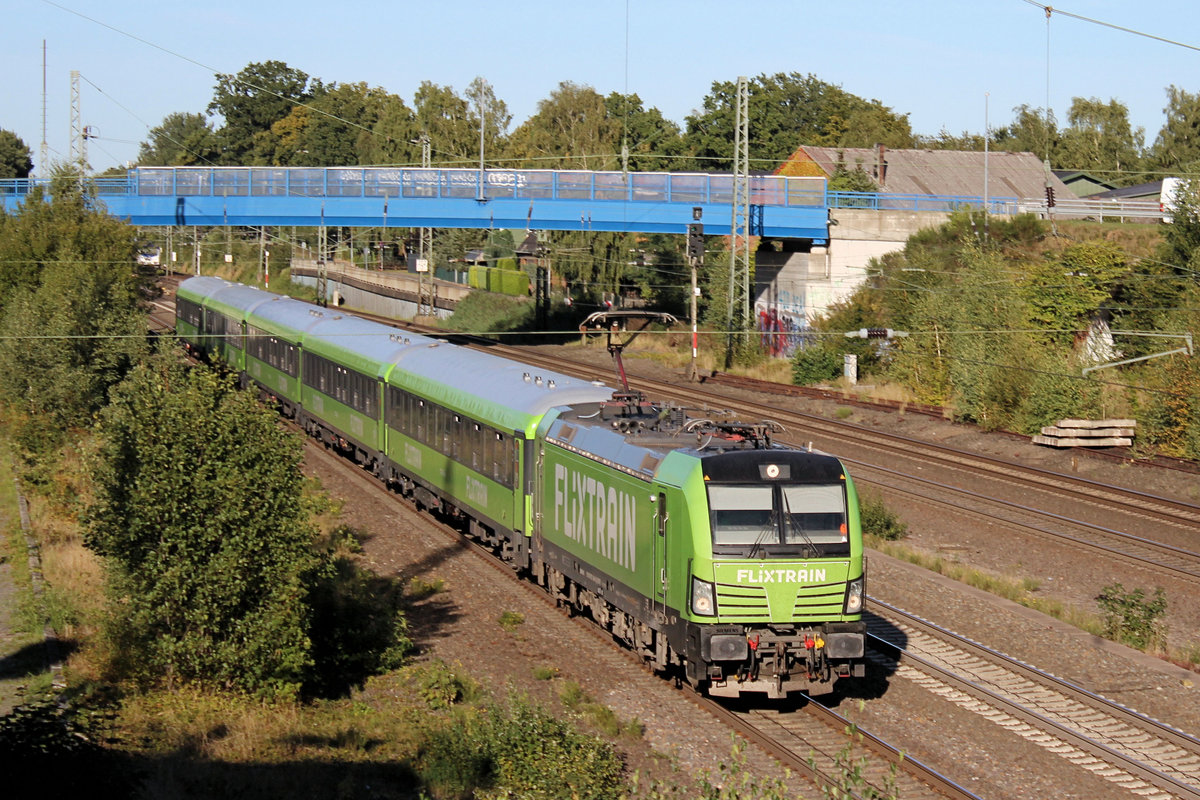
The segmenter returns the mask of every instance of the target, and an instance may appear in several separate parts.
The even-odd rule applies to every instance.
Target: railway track
[[[1181,501],[954,448],[751,401],[698,394],[699,388],[681,386],[637,376],[630,383],[658,398],[671,399],[693,407],[701,397],[707,402],[720,402],[740,414],[777,420],[790,430],[776,439],[800,447],[808,443],[796,438],[795,431],[818,432],[830,438],[825,446],[854,468],[855,478],[955,510],[1017,527],[1027,533],[1151,569],[1174,578],[1200,584],[1200,553],[1106,524],[1049,510],[1070,507],[1098,519],[1115,520],[1125,528],[1141,530],[1151,523],[1176,536],[1195,541],[1200,534],[1200,506]],[[588,377],[596,376],[595,366],[574,364],[522,352],[519,357],[527,363]],[[984,478],[992,489],[985,495],[956,485],[964,473]],[[1026,502],[1000,499],[992,488],[1006,486],[1010,497],[1026,498]],[[955,483],[924,476],[939,473],[954,477]],[[848,456],[848,443],[863,449]],[[904,464],[903,468],[885,467],[884,463]]]
[[[946,408],[908,402],[869,398],[828,389],[780,384],[742,376],[716,372],[701,381],[705,383],[727,386],[768,394],[835,401],[842,405],[849,405],[865,408],[889,410],[899,413],[914,413],[948,421],[952,416]],[[1086,450],[1086,458],[1125,464],[1145,466],[1193,474],[1200,474],[1200,465],[1192,461],[1159,455],[1145,456],[1135,456],[1125,448],[1114,448],[1110,450]],[[1028,442],[1030,437],[1020,434],[1004,431],[993,431],[994,435],[1007,437],[1015,441]]]
[[[977,796],[939,773],[904,755],[893,746],[862,730],[832,709],[810,700],[800,709],[753,708],[749,709],[731,709],[711,700],[701,699],[711,712],[743,736],[753,741],[790,769],[805,775],[820,786],[845,788],[845,774],[857,770],[863,783],[880,797],[900,797],[910,800],[926,798],[953,798],[957,800],[975,800]]]
[[[1001,523],[1026,534],[1083,549],[1193,584],[1200,584],[1200,554],[1187,547],[1156,540],[1161,537],[1128,533],[1149,523],[1167,528],[1186,541],[1195,541],[1200,533],[1200,506],[1190,503],[926,441],[808,413],[708,392],[697,386],[684,387],[644,377],[632,377],[631,383],[657,397],[694,407],[697,400],[726,406],[742,415],[775,419],[792,431],[779,439],[801,447],[807,442],[795,441],[795,431],[826,437],[822,446],[835,452],[854,468],[858,480],[978,519]],[[603,372],[594,366],[485,341],[490,352],[591,379]],[[470,345],[479,337],[459,336],[426,326],[406,324],[399,326],[449,338]],[[957,485],[965,474],[986,480],[990,488],[986,496]],[[1083,504],[1076,516],[1059,513],[1068,503]],[[1025,500],[1000,500],[997,487],[1006,487],[1011,496]],[[157,301],[166,320],[173,316],[169,302]],[[926,477],[938,472],[954,474],[954,482]],[[396,321],[370,314],[359,315],[395,325]],[[1081,518],[1086,512],[1105,524]],[[885,464],[904,464],[899,469]]]
[[[1139,565],[1160,574],[1200,585],[1200,553],[1160,542],[1105,526],[1075,519],[1049,511],[1013,502],[998,506],[993,498],[960,487],[841,457],[843,461],[864,468],[854,472],[856,481],[870,483],[914,498],[925,504],[940,507],[951,513],[991,523],[1002,523],[1008,531],[1019,530],[1030,535]]]
[[[864,784],[882,797],[899,796],[909,800],[978,800],[977,796],[929,767],[905,755],[897,748],[861,729],[854,728],[855,736],[849,735],[851,723],[833,710],[811,701],[798,706],[774,704],[760,707],[728,704],[697,694],[683,683],[680,694],[774,758],[787,770],[806,777],[815,787],[846,788],[849,774],[859,774],[852,798],[864,791]],[[558,608],[551,596],[529,582],[514,581],[530,600],[560,612],[603,646],[618,652],[631,669],[645,670],[636,654],[615,646],[609,633],[594,623]],[[373,476],[311,441],[307,452],[328,467],[348,476],[365,491],[377,492],[411,514],[419,514],[416,508],[381,485]],[[460,545],[505,580],[513,580],[511,567],[486,547],[462,536],[455,528],[428,514],[420,514],[421,521],[456,545]]]
[[[868,634],[874,650],[868,654],[878,665],[1064,759],[1143,798],[1200,800],[1200,740],[1179,730],[879,600],[869,598]]]

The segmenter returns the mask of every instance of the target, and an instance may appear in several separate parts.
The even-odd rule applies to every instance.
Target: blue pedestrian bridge
[[[140,167],[129,170],[125,177],[93,179],[98,196],[108,213],[140,226],[305,226],[475,228],[685,233],[689,223],[701,222],[707,235],[729,235],[733,221],[734,180],[729,174],[380,167],[281,168],[275,167]],[[981,199],[829,192],[824,178],[759,175],[749,177],[749,234],[769,238],[802,239],[814,244],[828,243],[830,207],[925,211],[947,211],[963,205],[981,206]],[[0,179],[0,199],[9,213],[15,210],[35,185],[50,183],[44,179]]]

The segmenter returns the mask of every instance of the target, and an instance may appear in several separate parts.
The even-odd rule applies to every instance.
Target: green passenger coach
[[[586,381],[211,277],[184,280],[176,295],[177,334],[190,351],[221,361],[311,434],[369,470],[383,482],[494,550],[522,576],[542,586],[561,603],[585,614],[652,665],[716,696],[830,692],[837,679],[864,675],[864,563],[857,494],[840,460],[826,454],[774,445],[770,423],[690,416],[685,408],[651,402],[637,392],[615,391],[597,381]]]

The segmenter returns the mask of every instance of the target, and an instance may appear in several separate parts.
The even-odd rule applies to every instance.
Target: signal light
[[[686,254],[688,258],[702,259],[704,254],[703,231],[703,224],[699,223],[692,223],[687,225],[687,231]]]

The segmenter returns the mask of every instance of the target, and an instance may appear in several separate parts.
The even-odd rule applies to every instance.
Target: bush
[[[881,498],[874,495],[862,495],[860,499],[860,514],[861,526],[864,534],[874,536],[886,540],[898,540],[906,537],[908,533],[908,525],[886,506]]]
[[[458,703],[475,698],[479,692],[479,686],[470,678],[444,662],[437,660],[418,670],[417,676],[418,692],[431,708],[438,710],[449,708]]]
[[[457,714],[449,724],[432,732],[419,758],[419,775],[434,798],[465,798],[482,796],[519,797],[531,800],[555,800],[568,797],[580,800],[602,800],[620,795],[622,762],[611,746],[597,738],[576,731],[569,723],[557,719],[523,698],[514,698],[505,706],[494,704],[479,710]]]
[[[809,385],[834,380],[843,373],[843,359],[842,354],[820,345],[798,348],[792,360],[792,376],[794,385]]]
[[[1144,590],[1138,589],[1126,592],[1120,582],[1105,587],[1096,599],[1104,614],[1105,634],[1108,638],[1142,650],[1165,648],[1167,628],[1163,619],[1168,604],[1162,587],[1156,589],[1153,599],[1146,599]]]

